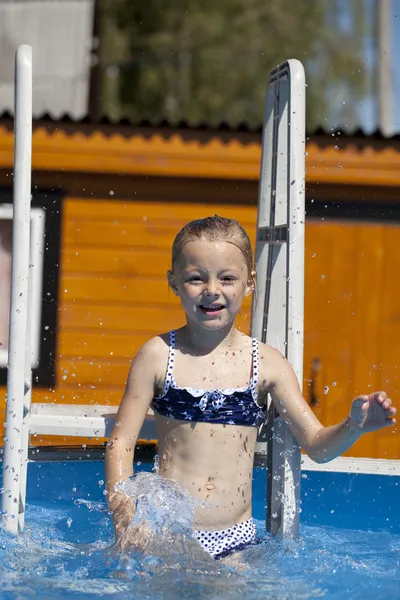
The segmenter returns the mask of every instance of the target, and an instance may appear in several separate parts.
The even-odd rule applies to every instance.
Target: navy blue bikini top
[[[242,388],[215,390],[194,389],[189,387],[182,388],[177,386],[173,374],[173,369],[175,357],[175,331],[170,331],[168,364],[164,386],[162,394],[153,398],[151,405],[154,411],[169,418],[199,422],[205,422],[219,424],[239,425],[259,427],[264,421],[264,409],[257,404],[258,395],[256,389],[258,378],[259,364],[258,343],[257,339],[252,339],[253,355],[253,374],[249,385]]]

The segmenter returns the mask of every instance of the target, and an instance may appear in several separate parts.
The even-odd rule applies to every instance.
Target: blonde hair
[[[203,239],[211,241],[226,241],[236,246],[243,254],[248,270],[249,277],[252,272],[252,250],[249,236],[239,223],[235,220],[222,217],[218,215],[214,215],[201,219],[194,220],[188,223],[179,231],[174,240],[172,247],[172,270],[173,272],[180,257],[183,246],[188,242]]]

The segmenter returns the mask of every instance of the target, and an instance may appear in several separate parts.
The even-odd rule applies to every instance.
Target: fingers
[[[397,423],[396,417],[395,419],[394,416],[387,416],[385,421],[385,425],[391,427],[395,426]]]
[[[361,406],[368,402],[369,398],[367,395],[361,395],[354,399],[353,402],[353,406]]]
[[[364,399],[371,401],[375,400],[387,413],[389,417],[396,413],[396,409],[392,405],[392,400],[387,397],[387,393],[383,391],[378,391],[380,392],[375,392],[367,396],[364,395],[357,398],[356,400],[361,406]]]
[[[385,410],[388,417],[391,418],[396,414],[396,408],[392,406],[392,400],[385,395],[385,397],[379,396],[376,401],[381,406],[383,410]]]
[[[395,416],[397,412],[397,410],[392,404],[392,400],[389,398],[385,398],[381,403],[382,408],[385,410],[386,416],[386,423],[390,426],[396,425],[397,422]]]
[[[396,415],[397,411],[397,410],[395,407],[391,406],[386,410],[387,418],[393,420],[395,415]]]
[[[388,398],[386,393],[380,392],[378,392],[375,398],[376,402],[382,406],[385,410],[391,406],[392,402],[390,398]],[[375,396],[375,394],[372,395]]]
[[[393,407],[391,399],[386,396],[388,395],[384,392],[377,392],[372,395],[376,401],[382,408],[386,414],[386,423],[388,426],[392,426],[396,424],[396,420],[394,417],[397,411],[395,407]]]
[[[358,404],[356,405],[361,406],[366,402],[370,402],[375,400],[377,403],[382,404],[388,400],[390,400],[389,401],[391,405],[391,400],[387,398],[387,393],[384,391],[377,391],[367,395],[364,394],[357,397],[357,398],[352,402]]]
[[[371,400],[375,400],[379,403],[380,403],[384,402],[387,398],[387,393],[384,391],[379,391],[371,394],[370,397]]]
[[[395,417],[397,411],[392,402],[391,398],[388,397],[386,391],[378,391],[371,394],[358,396],[353,402],[353,407],[362,411],[361,412],[370,411],[371,405],[374,403],[380,413],[380,419],[384,418],[383,426],[392,426],[397,424],[397,421]],[[379,418],[377,413],[375,418]]]

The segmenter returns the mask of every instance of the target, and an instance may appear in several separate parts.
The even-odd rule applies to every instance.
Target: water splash
[[[178,482],[162,477],[155,473],[142,472],[119,484],[116,488],[122,490],[133,499],[135,506],[135,514],[132,524],[140,524],[144,522],[150,522],[156,533],[163,534],[167,531],[191,535],[193,530],[194,516],[194,510],[199,503],[180,487]]]
[[[135,514],[125,534],[117,545],[117,549],[133,552],[138,551],[154,557],[166,559],[172,555],[190,555],[193,559],[211,560],[209,556],[193,538],[194,514],[195,508],[201,504],[183,490],[176,481],[164,478],[157,474],[144,472],[133,476],[116,487],[131,497],[135,507]]]

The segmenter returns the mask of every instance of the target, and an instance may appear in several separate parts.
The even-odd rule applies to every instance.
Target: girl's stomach
[[[194,515],[194,529],[212,530],[228,528],[251,517],[251,497],[254,451],[257,434],[256,428],[243,426],[202,423],[170,419],[156,414],[159,445],[159,474],[167,478],[177,481],[198,503]]]

